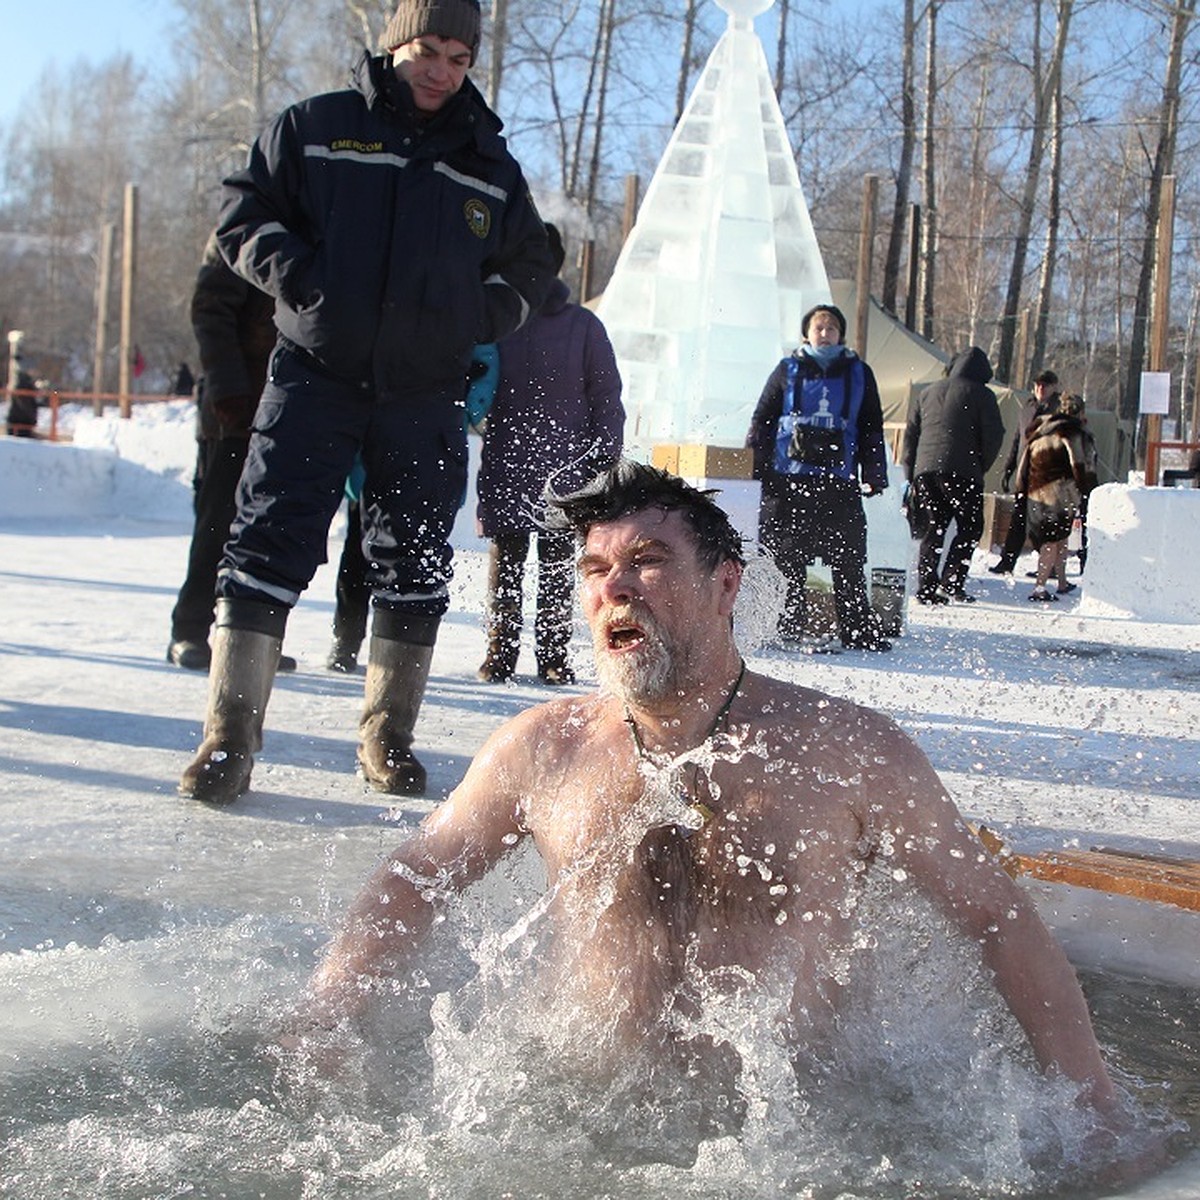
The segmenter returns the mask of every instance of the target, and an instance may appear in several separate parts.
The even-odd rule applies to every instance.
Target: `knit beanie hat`
[[[401,0],[382,36],[380,44],[384,50],[390,51],[424,35],[433,35],[462,42],[470,48],[473,64],[479,48],[481,18],[479,0]]]
[[[822,303],[814,306],[807,311],[802,318],[801,325],[801,336],[806,337],[810,321],[817,313],[822,312],[830,314],[838,324],[840,329],[841,339],[844,343],[847,325],[845,316],[839,308],[832,304]]]

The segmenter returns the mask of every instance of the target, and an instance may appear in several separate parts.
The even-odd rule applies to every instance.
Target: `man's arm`
[[[906,480],[913,481],[917,451],[921,432],[921,408],[920,397],[910,397],[906,418],[906,423],[902,447],[901,462]]]
[[[252,147],[246,167],[225,179],[216,234],[223,258],[241,276],[262,291],[293,308],[304,307],[312,284],[305,278],[313,263],[316,249],[309,239],[313,236],[296,207],[303,193],[304,151],[297,110],[288,109],[267,128]]]
[[[524,834],[520,808],[530,756],[527,746],[527,713],[493,734],[474,760],[461,784],[375,871],[348,910],[343,926],[327,949],[323,961],[313,977],[307,1015],[312,1025],[328,1028],[366,1008],[371,981],[398,967],[418,948],[434,924],[439,906],[444,900],[481,878]]]
[[[273,338],[269,301],[258,295],[250,284],[230,269],[221,256],[214,233],[208,240],[193,292],[190,310],[192,326],[199,350],[203,388],[203,403],[219,420],[221,436],[248,437],[262,388],[267,346]],[[263,346],[261,362],[256,350],[259,344]]]
[[[1040,1066],[1048,1072],[1059,1072],[1084,1085],[1084,1097],[1104,1113],[1114,1112],[1117,1098],[1097,1044],[1082,991],[1068,958],[1039,917],[1031,902],[973,835],[922,752],[889,721],[875,752],[886,760],[886,779],[891,781],[889,799],[868,817],[875,836],[886,832],[894,848],[893,860],[964,934],[977,943],[1001,995],[1024,1030]]]
[[[776,432],[783,405],[783,396],[787,375],[786,359],[771,371],[764,385],[754,411],[744,445],[753,450],[753,478],[761,480],[771,471],[774,458]]]
[[[483,283],[486,327],[475,337],[478,342],[499,341],[521,327],[531,315],[540,311],[550,292],[556,273],[547,235],[525,180],[518,167],[513,197],[504,212],[502,246],[485,264]]]
[[[588,401],[591,437],[596,447],[600,467],[605,468],[617,459],[622,451],[625,419],[625,411],[622,401],[622,382],[613,347],[601,319],[582,308],[585,327],[584,362],[584,385]]]
[[[879,494],[888,487],[887,454],[884,436],[884,423],[882,405],[876,379],[870,367],[864,361],[862,365],[864,376],[864,392],[858,420],[857,456],[860,467],[862,482],[868,486],[871,495]]]

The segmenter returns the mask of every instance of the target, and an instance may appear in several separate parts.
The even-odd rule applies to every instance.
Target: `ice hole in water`
[[[696,989],[697,1007],[674,1019],[676,1045],[667,1055],[605,1055],[606,1022],[561,1005],[540,970],[547,956],[543,873],[534,853],[521,850],[504,868],[459,899],[418,964],[382,996],[361,1029],[337,1042],[343,1070],[328,1078],[279,1054],[274,1039],[300,992],[326,932],[310,922],[242,917],[224,924],[147,929],[143,914],[129,914],[98,942],[0,955],[0,1058],[1,1194],[37,1200],[84,1194],[118,1197],[463,1197],[788,1196],[910,1200],[914,1197],[1100,1196],[1091,1174],[1102,1157],[1067,1085],[1039,1075],[1010,1016],[990,996],[968,947],[954,943],[939,920],[885,871],[873,871],[859,905],[854,948],[846,963],[847,1001],[836,1035],[800,1049],[782,1041],[771,986],[739,991],[736,978],[714,979]],[[1179,1200],[1197,1195],[1200,1052],[1195,1043],[1200,998],[1186,988],[1092,975],[1084,981],[1108,1058],[1137,1113],[1137,1139],[1166,1135],[1179,1164],[1124,1194],[1152,1200]]]

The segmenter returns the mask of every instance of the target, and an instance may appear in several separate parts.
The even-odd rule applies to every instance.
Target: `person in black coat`
[[[36,393],[37,383],[27,370],[18,368],[15,390],[11,393],[7,418],[7,432],[9,436],[32,438],[36,436],[36,429],[38,418],[38,397]]]
[[[830,567],[840,640],[844,647],[877,651],[891,650],[865,591],[866,523],[862,497],[881,494],[888,484],[881,403],[875,378],[868,365],[844,345],[846,317],[833,305],[821,303],[805,314],[801,326],[803,346],[778,364],[763,387],[745,443],[754,451],[754,477],[762,482],[759,521],[759,537],[787,580],[787,594],[778,632],[784,645],[805,645],[807,566],[819,558]]]
[[[996,397],[988,386],[993,371],[984,351],[974,345],[956,355],[948,365],[945,378],[929,386],[910,402],[905,434],[903,464],[910,491],[908,505],[920,514],[919,527],[913,531],[920,534],[917,601],[924,604],[974,601],[964,587],[972,556],[983,529],[983,478],[999,452],[1004,439],[1004,426]],[[956,529],[941,566],[945,539],[952,523]]]
[[[248,448],[253,419],[274,343],[273,300],[231,270],[222,259],[214,236],[209,238],[196,279],[189,312],[199,350],[201,375],[197,387],[197,456],[194,480],[194,523],[186,574],[171,615],[171,632],[166,655],[167,661],[186,670],[208,671],[211,660],[209,633],[214,617],[215,591],[219,564],[237,508],[236,491]],[[281,655],[278,670],[295,670],[295,658]]]

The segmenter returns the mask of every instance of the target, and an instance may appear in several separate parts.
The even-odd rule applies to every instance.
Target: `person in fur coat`
[[[1095,485],[1096,479],[1089,451],[1090,436],[1084,424],[1084,401],[1079,395],[1067,395],[1061,400],[1058,412],[1041,417],[1030,429],[1018,470],[1018,489],[1028,497],[1028,530],[1030,540],[1038,552],[1036,586],[1029,599],[1033,601],[1053,601],[1076,586],[1066,580],[1067,544],[1073,522],[1079,516],[1082,501]],[[1056,592],[1048,592],[1046,586],[1052,575],[1056,581]]]

